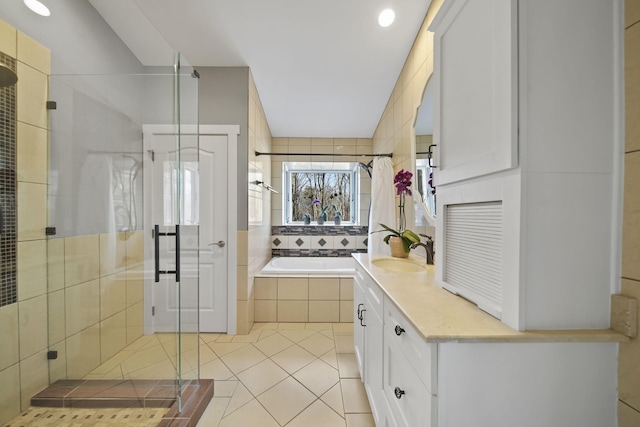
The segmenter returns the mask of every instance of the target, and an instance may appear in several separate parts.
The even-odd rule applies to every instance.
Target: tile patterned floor
[[[215,360],[203,364],[202,377],[212,376],[216,379],[214,397],[197,426],[240,427],[262,426],[269,427],[373,427],[374,423],[364,389],[359,377],[353,346],[353,324],[307,323],[265,323],[256,325],[247,336],[205,336],[208,345],[219,358],[220,363],[216,368]]]
[[[200,377],[215,379],[214,397],[197,425],[203,427],[280,427],[373,427],[374,423],[364,388],[360,380],[353,348],[353,323],[257,323],[248,335],[200,334]],[[158,334],[141,338],[88,375],[86,379],[162,379],[175,377],[175,337],[170,334]],[[185,335],[183,339],[183,370],[187,378],[195,377],[197,370],[197,340],[195,335]]]

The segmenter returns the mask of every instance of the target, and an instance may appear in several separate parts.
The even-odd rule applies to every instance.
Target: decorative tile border
[[[273,226],[271,240],[272,256],[294,257],[309,256],[347,257],[354,252],[366,252],[368,239],[368,226]]]

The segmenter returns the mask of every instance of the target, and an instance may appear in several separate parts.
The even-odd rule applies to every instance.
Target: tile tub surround
[[[299,226],[273,226],[271,240],[272,256],[293,257],[309,256],[348,257],[354,252],[367,252],[368,226],[336,226],[326,225],[322,226],[306,225]]]
[[[276,277],[255,277],[255,322],[337,322],[346,323],[353,322],[353,275],[335,275],[331,277],[306,276],[302,277],[288,277],[280,275]]]

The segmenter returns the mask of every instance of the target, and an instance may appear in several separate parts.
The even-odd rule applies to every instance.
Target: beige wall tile
[[[54,360],[49,360],[49,371],[50,383],[53,383],[58,380],[67,378],[66,363],[66,341],[60,342],[49,346],[50,350],[58,352],[58,358]]]
[[[0,384],[3,384],[0,388],[0,424],[4,424],[12,418],[20,414],[21,410],[20,405],[20,376],[19,365],[16,364],[4,370],[0,371]]]
[[[354,311],[353,300],[340,300],[340,323],[350,322],[354,322]]]
[[[623,223],[622,256],[622,273],[623,277],[631,278],[640,280],[640,152],[625,154]]]
[[[127,345],[131,343],[143,335],[144,325],[144,305],[142,301],[127,308]]]
[[[334,301],[309,301],[309,322],[340,322],[340,302],[336,300]]]
[[[634,409],[619,401],[618,404],[618,427],[635,427],[640,426],[640,412]]]
[[[340,278],[340,300],[353,300],[353,278]]]
[[[21,405],[24,412],[30,405],[30,398],[41,391],[49,385],[49,378],[47,352],[42,351],[20,362],[21,397]]]
[[[22,122],[18,122],[17,127],[17,181],[47,184],[48,154],[47,130],[42,128],[30,125]]]
[[[144,230],[139,230],[135,231],[126,233],[126,241],[125,245],[126,251],[126,264],[127,268],[129,268],[140,265],[144,264]]]
[[[0,372],[11,365],[16,364],[19,360],[19,351],[18,304],[12,304],[0,307],[0,339],[2,343],[0,346]]]
[[[277,307],[278,313],[277,322],[309,322],[309,302],[306,300],[280,300]]]
[[[625,27],[628,27],[640,21],[640,3],[636,0],[627,0],[624,2],[625,6]]]
[[[14,58],[18,57],[17,56],[17,30],[13,27],[0,19],[0,51]],[[0,424],[2,421],[0,418]]]
[[[247,283],[248,267],[245,265],[237,265],[237,301],[246,301],[248,298],[248,287]]]
[[[144,268],[141,266],[126,270],[126,303],[127,307],[139,302],[143,301],[144,297]]]
[[[65,264],[64,247],[65,247],[63,238],[56,239],[51,239],[47,240],[47,251],[48,287],[49,291],[53,291],[64,288],[65,278],[64,270]]]
[[[255,322],[277,322],[277,300],[255,300]]]
[[[65,313],[65,290],[59,290],[57,291],[48,293],[48,331],[49,335],[48,339],[49,345],[63,341],[66,337],[65,328],[66,328]]]
[[[74,335],[68,337],[66,346],[67,352],[67,372],[69,378],[82,378],[94,369],[100,364],[100,329],[98,323]]]
[[[103,234],[99,235],[100,249],[100,276],[104,276],[113,274],[122,271],[126,268],[126,248],[125,244],[126,240],[126,233],[121,233]]]
[[[47,112],[46,108],[47,94],[47,75],[32,68],[18,61],[17,66],[18,73],[17,92],[17,120],[26,123],[43,128],[47,128]]]
[[[309,277],[309,300],[339,300],[340,292],[340,278],[317,278]]]
[[[100,259],[99,252],[100,244],[98,235],[85,236],[73,237],[65,239],[65,285],[70,286],[99,278]]]
[[[18,300],[24,300],[45,294],[47,290],[47,244],[46,240],[34,240],[36,241],[19,242],[17,245],[17,270]]]
[[[100,333],[101,347],[100,345],[101,357],[101,363],[103,363],[125,347],[126,347],[127,343],[126,311],[121,311],[113,316],[103,320],[100,325],[101,326]]]
[[[17,39],[17,59],[22,62],[45,74],[50,74],[51,64],[51,54],[49,49],[18,30]]]
[[[248,232],[243,230],[237,231],[237,242],[238,246],[237,251],[237,261],[238,265],[248,265]]]
[[[626,127],[625,148],[627,152],[640,149],[640,25],[635,25],[625,31],[625,106],[626,116],[625,123]]]
[[[100,319],[103,320],[125,310],[127,305],[126,301],[127,290],[126,273],[120,273],[108,276],[99,278],[100,288]]]
[[[640,384],[640,365],[638,362],[640,359],[640,337],[635,337],[628,342],[620,343],[619,350],[618,381],[618,398],[628,405],[640,410],[640,387],[637,386]],[[622,279],[621,284],[621,294],[640,300],[640,282],[626,279]],[[640,313],[637,320],[640,321]]]
[[[249,306],[248,301],[242,300],[243,301],[238,300],[237,303],[237,316],[236,333],[240,335],[248,334],[249,330],[249,325],[248,312]]]
[[[273,300],[277,299],[277,278],[273,277],[257,277],[254,279],[255,291],[255,298],[258,300]]]
[[[19,302],[18,304],[19,318],[20,359],[22,360],[40,351],[46,349],[48,342],[48,329],[43,326],[47,324],[47,296],[42,296]]]
[[[46,185],[40,184],[18,182],[18,241],[45,239],[45,230],[47,218],[46,201]]]
[[[308,278],[278,278],[278,300],[307,300],[309,296]]]
[[[67,336],[73,335],[82,330],[98,323],[100,319],[100,282],[98,279],[67,288],[65,289],[65,306],[66,332]]]

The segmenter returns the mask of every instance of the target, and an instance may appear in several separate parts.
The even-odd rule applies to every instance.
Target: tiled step
[[[33,397],[31,401],[32,406],[67,408],[140,408],[163,407],[170,409],[158,426],[195,426],[197,422],[213,396],[214,381],[209,379],[197,380],[188,380],[183,382],[183,410],[179,411],[178,404],[175,397],[177,393],[177,385],[175,380],[59,380]]]

